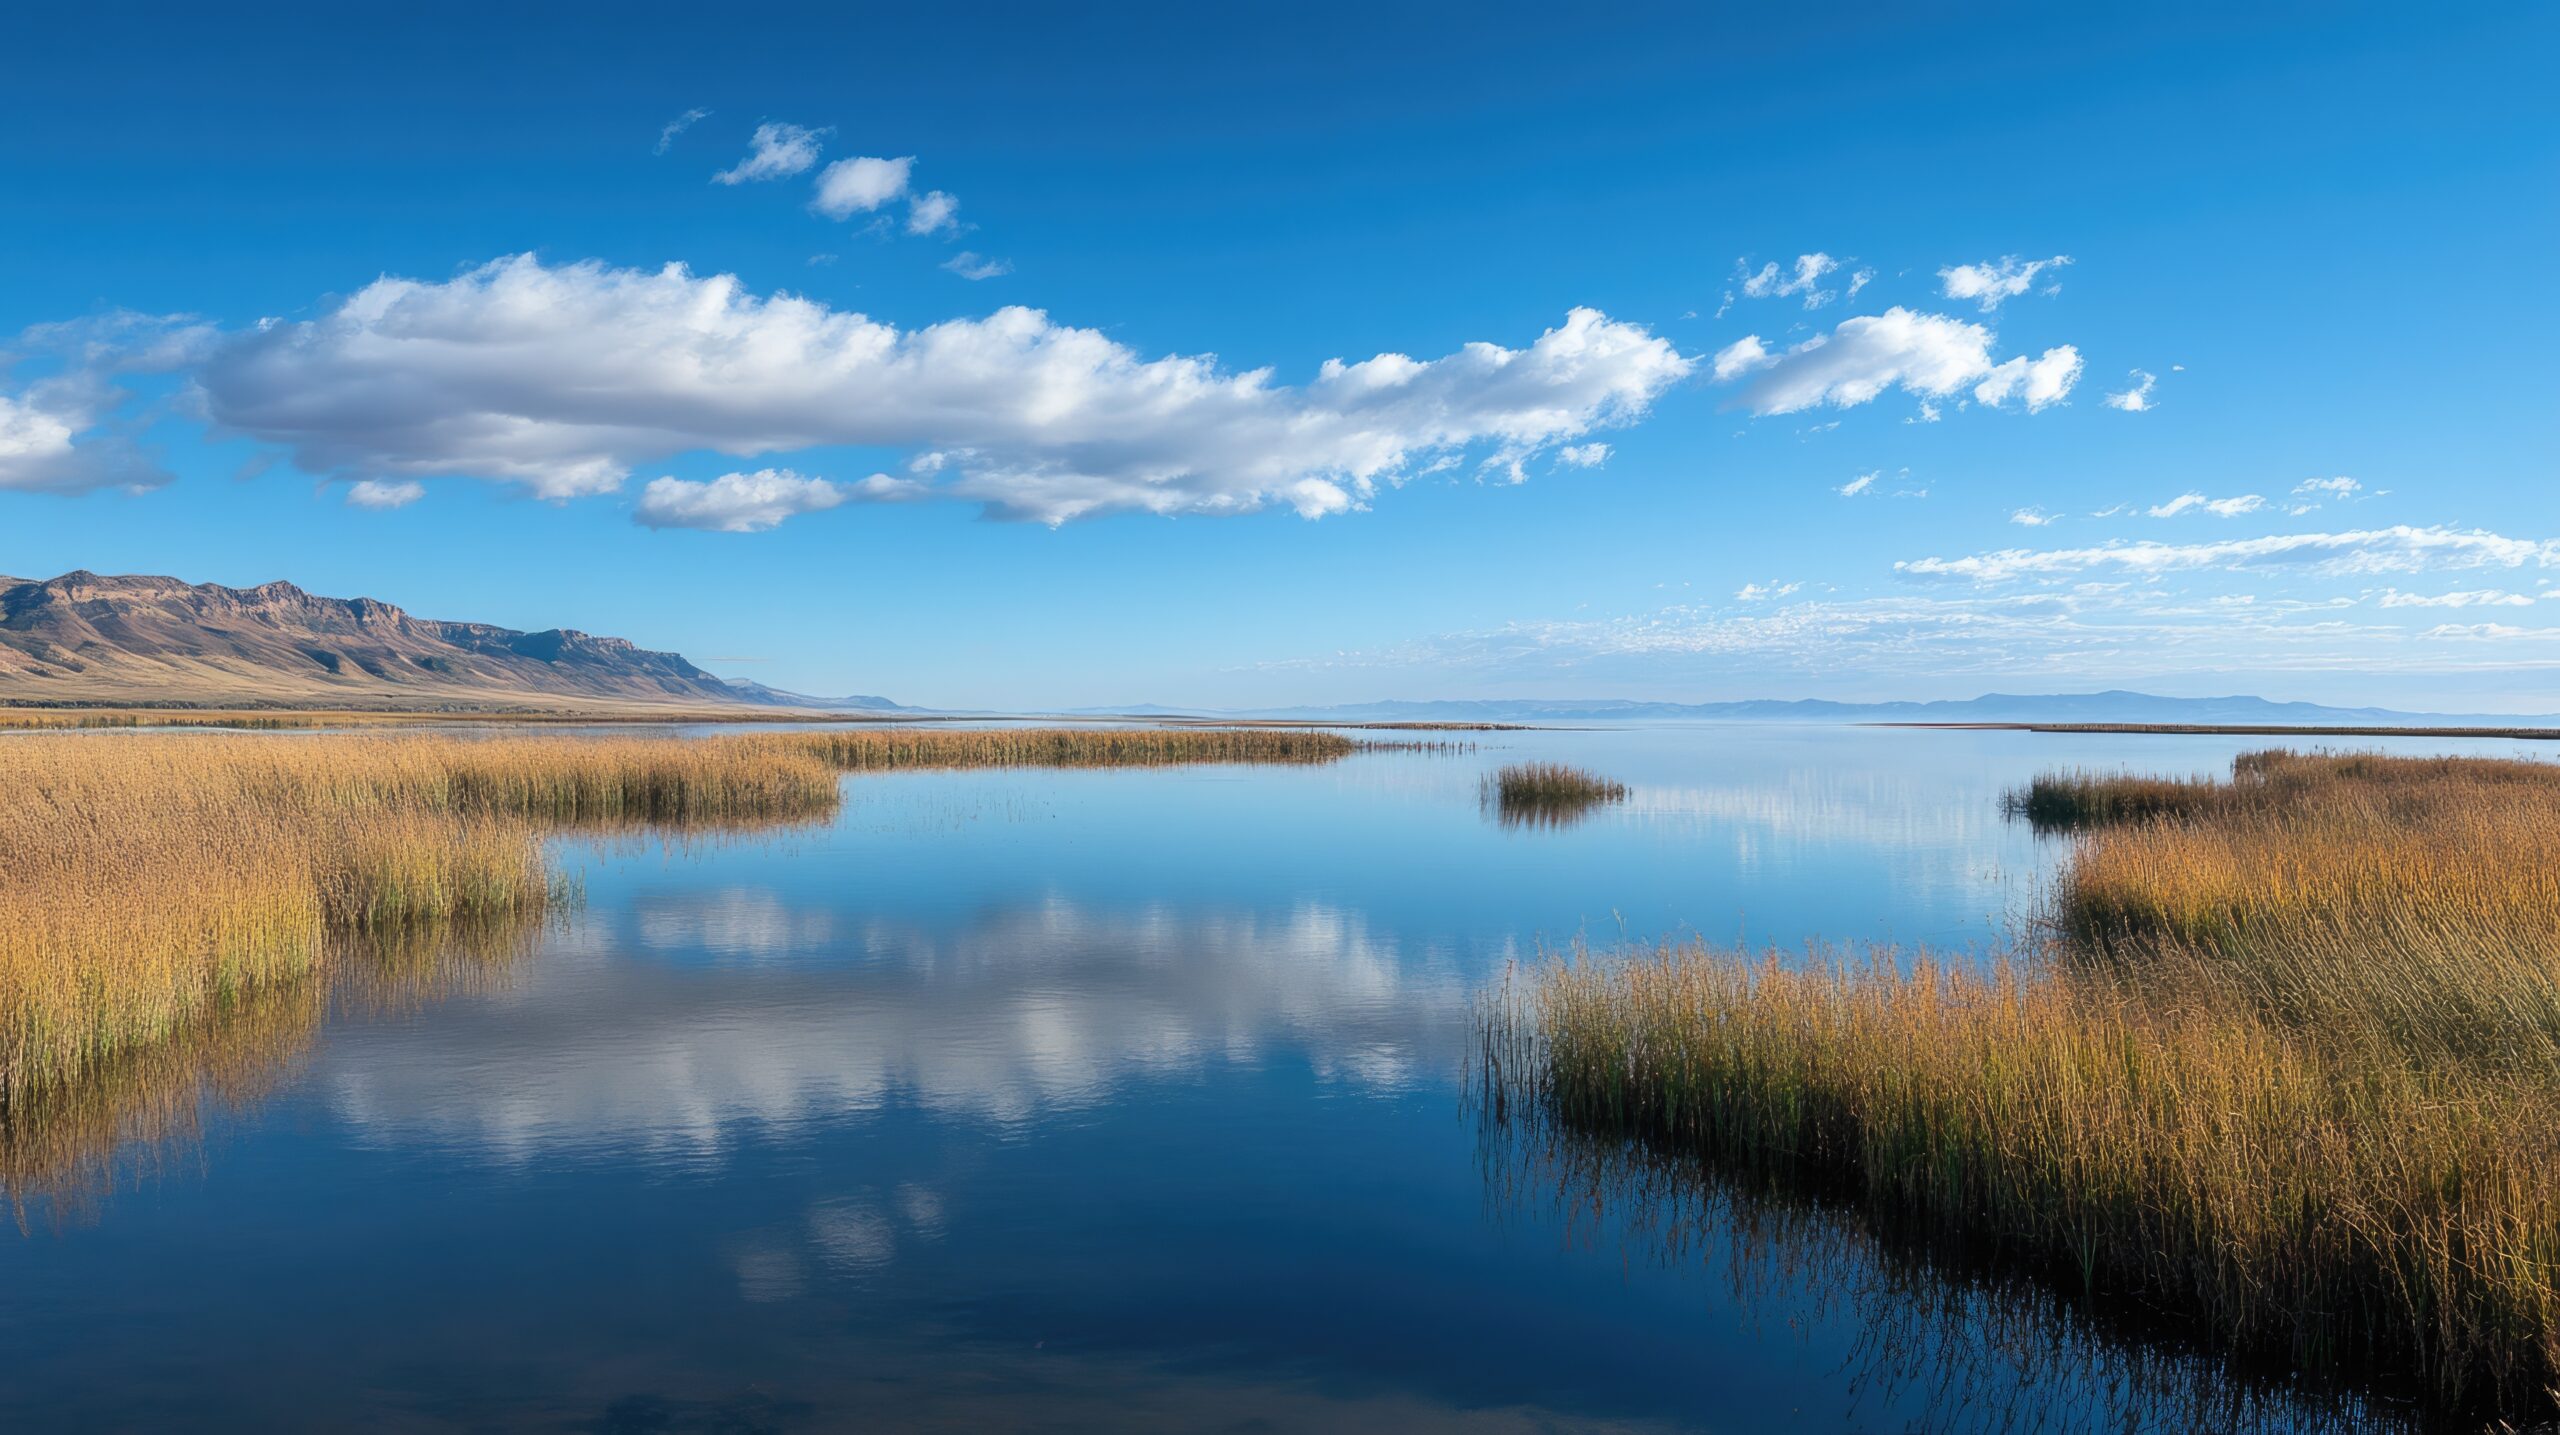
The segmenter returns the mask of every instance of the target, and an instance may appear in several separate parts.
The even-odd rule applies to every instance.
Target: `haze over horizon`
[[[107,34],[96,11],[25,14],[1,65],[0,572],[35,580],[78,569],[376,598],[425,617],[614,635],[774,688],[960,708],[1054,710],[1145,702],[1228,709],[1474,698],[1921,700],[2106,689],[2469,713],[2560,712],[2560,539],[2548,327],[2560,202],[2549,7],[2047,10],[1809,18],[1744,11],[1294,11],[1284,20],[1173,7],[933,16],[783,5],[726,28],[673,9],[175,14]]]

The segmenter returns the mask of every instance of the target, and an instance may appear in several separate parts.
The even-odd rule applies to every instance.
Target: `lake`
[[[1996,1430],[2188,1428],[2229,1418],[2280,1429],[2358,1417],[2201,1380],[2179,1356],[2025,1294],[1934,1275],[1820,1211],[1763,1212],[1706,1188],[1511,1145],[1466,1100],[1477,1003],[1511,965],[1572,944],[1694,934],[1757,946],[1869,940],[1979,953],[2031,911],[2063,848],[2001,817],[2001,792],[2055,766],[2209,774],[2267,739],[1691,725],[1454,734],[1466,751],[1365,753],[1326,767],[914,773],[856,777],[828,826],[747,837],[561,843],[585,890],[579,911],[499,956],[423,958],[415,972],[259,1006],[66,1117],[57,1182],[22,1180],[20,1228],[0,1239],[0,1428],[775,1430],[841,1428]],[[1483,774],[1524,758],[1571,761],[1627,783],[1629,800],[1566,827],[1505,827],[1479,801]],[[2354,748],[2543,753],[2526,743],[2345,739]]]

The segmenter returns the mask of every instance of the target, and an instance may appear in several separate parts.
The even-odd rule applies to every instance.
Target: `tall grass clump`
[[[1482,798],[1506,825],[1562,825],[1576,821],[1598,806],[1625,800],[1629,789],[1619,782],[1569,765],[1545,761],[1506,765],[1482,781]]]
[[[1882,1229],[2181,1321],[2209,1344],[2331,1381],[2405,1380],[2443,1411],[2526,1420],[2552,1416],[2560,1383],[2560,826],[2560,767],[2521,763],[2261,753],[2167,810],[2101,802],[2125,816],[2076,836],[2044,935],[2003,961],[1951,963],[1886,951],[1763,960],[1694,943],[1549,962],[1491,1018],[1486,1053],[1503,1098],[1574,1129],[1697,1156],[1747,1184],[1845,1197]]]

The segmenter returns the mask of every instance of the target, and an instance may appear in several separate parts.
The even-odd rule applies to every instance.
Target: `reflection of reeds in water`
[[[1995,1259],[1892,1232],[1797,1188],[1733,1178],[1669,1146],[1611,1139],[1555,1123],[1513,1099],[1517,1087],[1496,1057],[1480,1068],[1474,1096],[1490,1214],[1497,1220],[1554,1221],[1570,1242],[1627,1262],[1720,1282],[1748,1320],[1805,1331],[1828,1326],[1851,1346],[1836,1383],[1872,1421],[1890,1416],[1893,1429],[2047,1435],[2280,1435],[2414,1435],[2425,1426],[2405,1410],[2344,1391],[2305,1391],[2278,1367],[2242,1365],[2136,1314],[2066,1299],[2049,1287],[2003,1273]],[[1515,1026],[1491,1033],[1511,1061],[1528,1057]]]
[[[2545,1419],[2560,1381],[2560,822],[2560,769],[2540,764],[2260,755],[2242,760],[2229,787],[2194,795],[2185,812],[2083,830],[2055,894],[2054,942],[2001,963],[1948,965],[1884,952],[1782,963],[1689,944],[1545,967],[1493,1029],[1514,1045],[1502,1069],[1517,1102],[1567,1127],[1699,1155],[1737,1180],[1851,1198],[1875,1227],[1980,1252],[2065,1290],[2174,1316],[2201,1338],[2327,1379],[2403,1378],[2440,1411]]]
[[[1621,783],[1569,765],[1546,761],[1507,765],[1482,781],[1482,799],[1505,826],[1562,827],[1579,821],[1601,806],[1625,800],[1629,790]]]
[[[332,1010],[378,1017],[403,1013],[447,997],[495,991],[541,932],[542,922],[510,915],[332,936],[332,952],[311,980],[265,984],[241,994],[162,1041],[134,1046],[90,1066],[83,1079],[25,1089],[0,1106],[0,1188],[23,1230],[38,1218],[56,1224],[84,1217],[117,1186],[148,1176],[197,1146],[207,1116],[252,1105],[294,1075]]]

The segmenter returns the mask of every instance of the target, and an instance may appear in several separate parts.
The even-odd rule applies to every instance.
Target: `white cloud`
[[[2191,511],[2200,511],[2224,518],[2238,517],[2264,510],[2268,506],[2263,496],[2252,494],[2211,500],[2203,494],[2191,491],[2165,503],[2148,508],[2146,512],[2153,518],[2172,518]]]
[[[0,491],[74,493],[112,488],[139,489],[165,484],[171,477],[134,440],[118,415],[132,395],[116,381],[124,374],[180,369],[199,358],[215,331],[187,316],[116,311],[71,321],[31,326],[0,352]],[[13,369],[32,362],[48,372],[20,383],[13,393],[5,384]]]
[[[168,476],[124,436],[90,434],[122,399],[122,393],[86,375],[38,382],[15,396],[0,392],[0,491],[75,493],[113,487],[140,488],[166,483]]]
[[[930,449],[948,457],[932,491],[1006,516],[1052,522],[1111,512],[1234,514],[1282,502],[1302,513],[1340,511],[1409,476],[1408,465],[1474,449],[1514,463],[1640,415],[1698,362],[1643,328],[1582,308],[1522,349],[1475,342],[1436,360],[1389,353],[1358,362],[1328,361],[1305,386],[1276,385],[1269,370],[1230,371],[1208,354],[1146,358],[1111,338],[1023,307],[907,330],[795,295],[756,296],[734,277],[543,263],[517,255],[438,283],[384,277],[312,320],[270,323],[226,338],[196,372],[205,411],[220,427],[290,447],[303,470],[387,479],[451,474],[521,482],[541,497],[563,499],[617,489],[634,465],[697,449],[744,456],[843,444]]]
[[[2005,256],[1997,261],[1946,267],[1938,271],[1946,298],[1977,301],[1984,312],[1996,310],[2005,300],[2028,292],[2041,272],[2071,264],[2070,256],[2055,256],[2045,260],[2025,261],[2015,256]]]
[[[760,123],[752,137],[749,155],[733,168],[714,174],[715,182],[728,185],[782,178],[805,172],[815,164],[826,135],[832,131],[824,129],[810,129],[786,123]]]
[[[361,480],[350,486],[345,501],[349,506],[379,511],[396,509],[414,503],[425,496],[425,485],[413,480]]]
[[[2022,356],[1994,363],[1994,336],[1985,325],[1896,307],[1882,314],[1845,319],[1829,336],[1817,336],[1775,355],[1754,334],[1715,354],[1712,372],[1721,383],[1756,374],[1743,389],[1739,401],[1758,416],[1792,413],[1824,404],[1846,407],[1864,404],[1895,385],[1926,400],[1947,397],[1971,385],[1974,400],[1995,407],[2020,394],[2030,412],[2065,398],[2081,373],[2082,362],[2075,346],[2058,346],[2031,360]]]
[[[2049,513],[2035,507],[2015,509],[2009,516],[2009,523],[2025,526],[2039,527],[2052,525],[2060,520],[2060,515]]]
[[[2426,630],[2421,637],[2435,640],[2503,640],[2547,638],[2560,635],[2560,629],[2522,627],[2498,623],[2484,622],[2469,624],[2441,624]]]
[[[1974,389],[1975,400],[1994,407],[2004,403],[2014,393],[2021,393],[2028,412],[2038,411],[2067,397],[2083,372],[2083,362],[2075,347],[2066,345],[2050,349],[2034,360],[2016,356],[1995,367]]]
[[[1584,444],[1561,446],[1555,454],[1559,465],[1578,468],[1597,468],[1606,463],[1613,451],[1612,444],[1596,441]]]
[[[980,281],[1009,274],[1014,270],[1010,261],[985,257],[971,251],[962,251],[947,261],[940,267],[967,280]]]
[[[712,111],[702,108],[691,108],[664,125],[653,152],[664,156],[680,135],[694,124],[710,115]]]
[[[944,230],[955,230],[959,227],[957,219],[958,201],[954,195],[937,190],[916,195],[912,198],[906,227],[909,234],[925,235]]]
[[[1836,492],[1844,497],[1855,497],[1868,491],[1881,477],[1881,470],[1875,470],[1857,476],[1837,488]]]
[[[2127,412],[2145,412],[2157,407],[2151,398],[2156,382],[2156,376],[2146,371],[2136,369],[2129,371],[2134,383],[2125,391],[2106,394],[2104,400],[2105,406]]]
[[[1998,583],[2025,577],[2050,577],[2110,569],[2146,577],[2177,571],[2305,566],[2324,573],[2416,572],[2432,568],[2455,569],[2560,565],[2560,541],[2515,539],[2484,531],[2401,525],[2388,528],[2331,533],[2295,534],[2187,545],[2116,541],[2094,547],[2048,550],[2011,549],[1954,559],[1928,558],[1896,562],[1896,571],[1913,578]]]
[[[1713,357],[1712,372],[1716,382],[1727,382],[1740,375],[1765,366],[1773,361],[1771,355],[1757,335],[1748,335],[1718,351]]]
[[[2531,596],[2496,589],[2460,590],[2434,595],[2411,594],[2387,588],[2378,600],[2380,608],[2397,608],[2531,607],[2536,600]]]
[[[1765,263],[1757,273],[1748,271],[1747,260],[1737,264],[1743,294],[1755,298],[1803,296],[1803,306],[1808,309],[1817,308],[1836,297],[1833,292],[1817,287],[1823,277],[1839,268],[1839,262],[1826,254],[1817,252],[1798,256],[1790,275],[1783,275],[1775,262]],[[1865,277],[1854,280],[1855,287],[1863,287]]]
[[[1772,580],[1771,584],[1747,583],[1734,594],[1735,600],[1742,602],[1755,602],[1783,598],[1800,591],[1803,586],[1802,582],[1788,582],[1782,583]]]
[[[2323,495],[2339,499],[2348,499],[2360,491],[2362,486],[2357,479],[2342,476],[2324,479],[2307,479],[2296,485],[2291,491],[2296,496]]]
[[[785,468],[729,473],[707,483],[663,477],[650,481],[634,514],[636,522],[651,528],[683,528],[732,533],[758,532],[771,529],[792,516],[839,507],[852,497],[840,486],[823,479],[806,477]]]
[[[822,215],[839,220],[877,210],[908,192],[914,159],[910,156],[891,159],[865,156],[835,161],[822,171],[816,185],[811,207]]]

